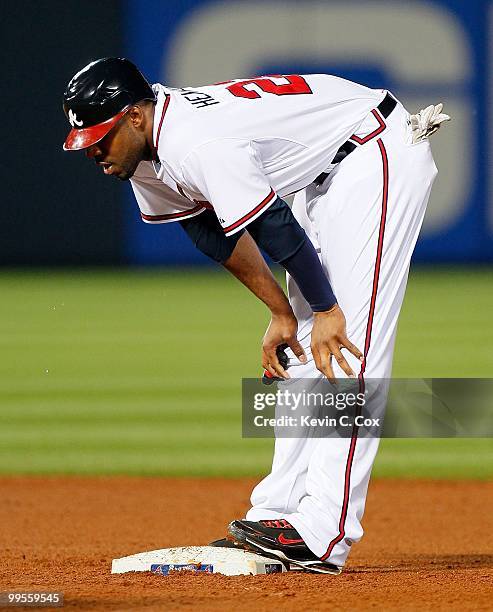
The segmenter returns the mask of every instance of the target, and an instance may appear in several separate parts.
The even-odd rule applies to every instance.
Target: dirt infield
[[[371,484],[365,520],[366,536],[354,549],[344,573],[338,577],[306,574],[289,574],[249,577],[224,577],[217,575],[177,575],[166,577],[143,574],[111,576],[110,572],[111,559],[141,551],[177,545],[199,545],[224,535],[224,526],[233,518],[243,516],[253,480],[128,478],[0,478],[0,538],[2,545],[0,572],[0,590],[59,590],[65,593],[65,608],[88,610],[294,610],[492,610],[493,603],[493,483],[462,482],[377,481]]]

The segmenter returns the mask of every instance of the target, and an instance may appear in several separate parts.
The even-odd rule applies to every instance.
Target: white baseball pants
[[[411,257],[418,237],[436,171],[428,140],[412,145],[408,113],[399,102],[381,129],[381,117],[370,114],[357,131],[355,142],[363,141],[350,155],[335,167],[321,186],[311,185],[296,195],[292,210],[319,251],[321,261],[346,318],[348,338],[365,354],[363,364],[345,350],[347,359],[363,385],[365,378],[390,378],[398,317],[404,297]],[[352,544],[363,536],[361,523],[370,475],[379,443],[378,438],[359,438],[354,435],[348,439],[276,438],[272,472],[254,488],[251,498],[252,507],[245,518],[252,520],[286,518],[298,531],[312,552],[321,559],[339,566],[344,565]],[[312,312],[292,280],[288,278],[290,300],[299,323],[299,340],[307,351],[308,363],[303,365],[292,359],[289,371],[292,378],[322,378],[309,352]],[[334,375],[341,378],[346,376],[333,360]]]

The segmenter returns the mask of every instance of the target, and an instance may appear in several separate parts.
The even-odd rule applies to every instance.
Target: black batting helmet
[[[133,105],[142,100],[156,100],[156,96],[147,80],[133,63],[124,58],[102,58],[89,64],[75,75],[68,84],[63,96],[63,109],[72,127],[63,146],[64,150],[78,150],[86,148],[102,139],[128,110]]]

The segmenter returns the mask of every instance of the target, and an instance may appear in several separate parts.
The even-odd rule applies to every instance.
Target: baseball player
[[[179,222],[199,249],[229,270],[269,307],[272,317],[262,345],[262,364],[270,376],[285,380],[357,377],[363,390],[366,378],[390,378],[397,321],[404,295],[410,262],[436,172],[427,137],[447,118],[438,104],[411,116],[391,93],[366,87],[331,75],[270,75],[196,87],[172,88],[160,84],[150,85],[131,62],[122,58],[106,58],[91,63],[71,78],[63,97],[64,110],[72,128],[64,144],[64,150],[83,150],[107,174],[131,182],[144,223]],[[277,438],[272,471],[253,491],[247,519],[231,522],[228,537],[237,544],[281,559],[294,568],[326,573],[339,573],[353,544],[362,537],[361,521],[370,474],[378,446],[378,438],[360,438],[355,426],[349,439]],[[258,247],[287,270],[289,301],[275,280]],[[284,344],[290,360],[289,374],[275,349]],[[292,210],[281,198],[296,193]]]

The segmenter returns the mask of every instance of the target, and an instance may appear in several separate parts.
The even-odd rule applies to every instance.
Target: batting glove
[[[421,142],[437,131],[442,123],[451,119],[449,115],[442,113],[443,105],[444,104],[440,103],[436,105],[431,105],[410,116],[410,121],[412,132],[412,143],[415,144]]]

